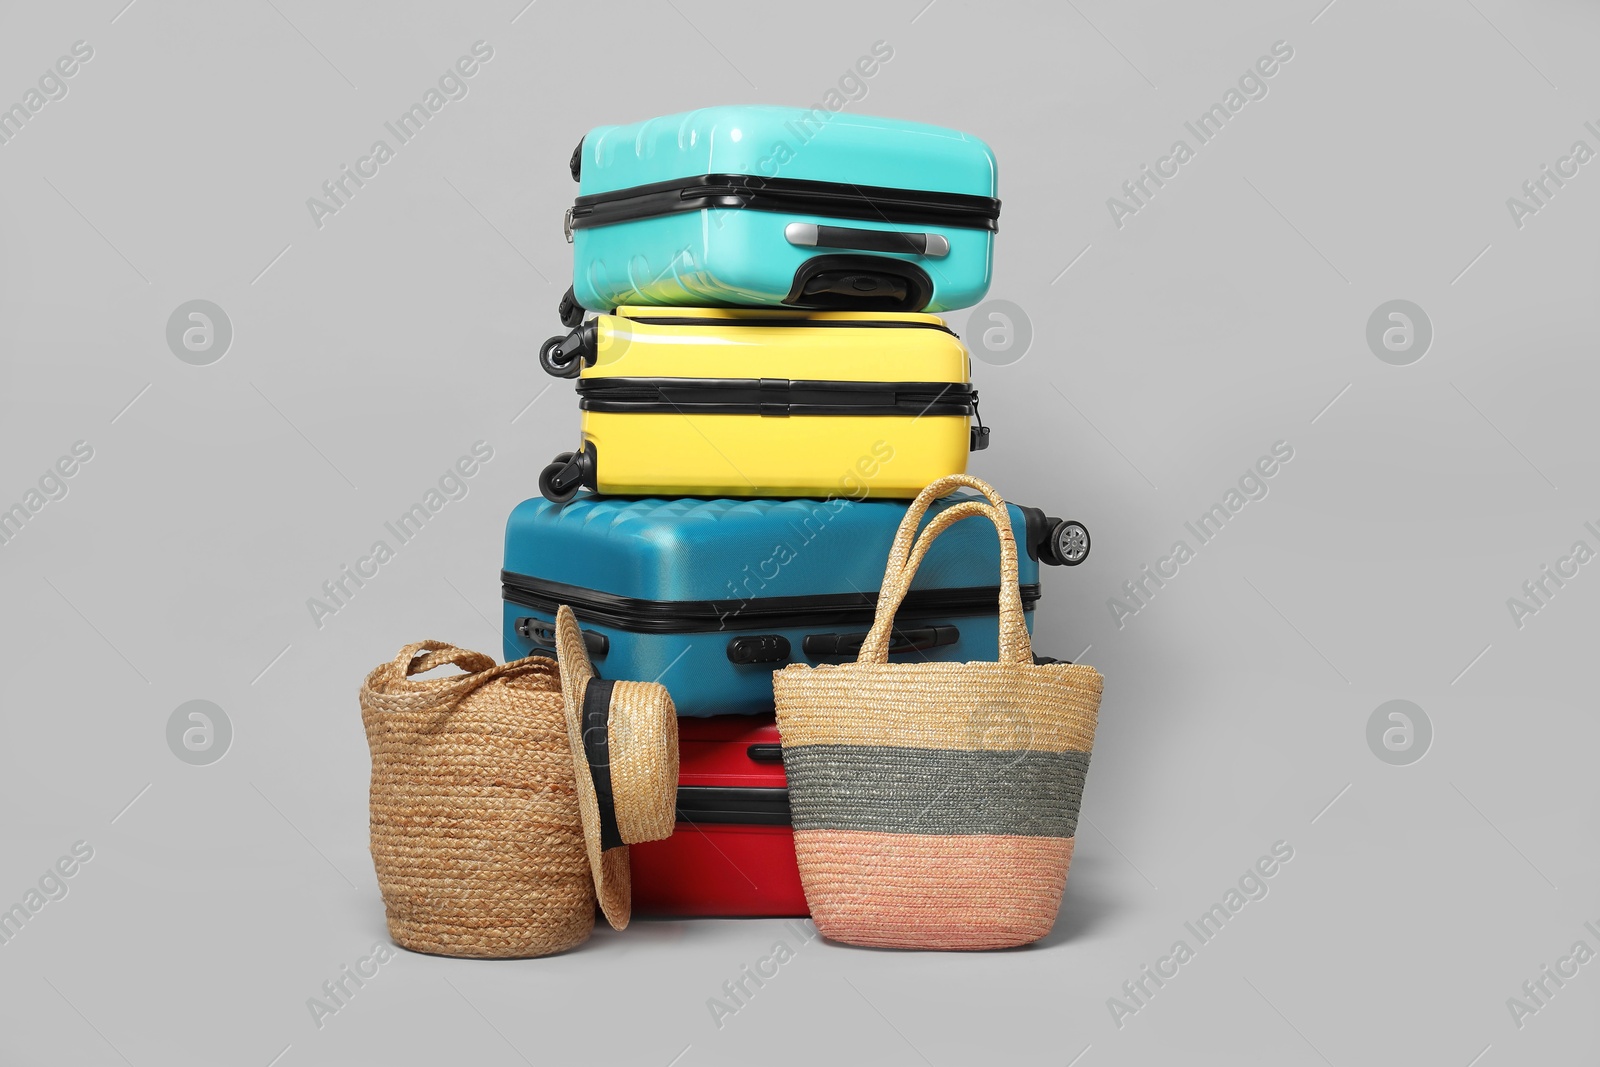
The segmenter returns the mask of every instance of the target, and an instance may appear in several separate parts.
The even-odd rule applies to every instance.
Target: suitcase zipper
[[[576,387],[582,411],[628,413],[693,413],[780,417],[795,416],[970,416],[976,412],[977,392],[967,383],[931,382],[880,382],[766,379],[654,378],[613,377],[581,380]]]
[[[728,318],[671,316],[637,316],[614,314],[627,322],[658,326],[757,327],[803,328],[904,328],[937,330],[958,338],[956,333],[941,321],[922,321],[898,319],[811,319],[802,312],[791,318],[772,315]],[[538,353],[541,365],[552,377],[577,378],[585,366],[594,366],[598,359],[600,317],[574,324],[566,336],[556,335],[546,340]]]
[[[646,184],[608,192],[578,196],[573,204],[571,226],[576,229],[714,208],[754,210],[793,214],[806,214],[896,224],[929,224],[998,231],[999,199],[977,195],[740,174],[719,173]]]
[[[553,616],[558,605],[570,605],[584,624],[596,624],[636,633],[687,634],[740,630],[834,627],[865,628],[873,621],[878,593],[852,593],[781,597],[758,597],[747,600],[653,600],[623,596],[502,570],[503,600]],[[988,614],[997,609],[999,586],[913,590],[908,593],[896,618],[954,618]],[[1042,594],[1039,583],[1020,585],[1023,608],[1031,611]]]
[[[809,317],[807,312],[796,311],[794,317],[772,316],[746,316],[725,318],[672,316],[645,316],[617,315],[629,322],[659,326],[711,326],[719,328],[758,327],[814,328],[901,328],[938,330],[958,337],[954,330],[943,323],[889,318],[879,319],[823,319]]]

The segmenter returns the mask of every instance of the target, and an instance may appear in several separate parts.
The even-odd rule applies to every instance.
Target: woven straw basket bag
[[[371,850],[392,936],[399,945],[420,952],[472,957],[527,957],[563,951],[586,941],[593,927],[596,899],[580,813],[574,765],[557,666],[550,659],[530,658],[499,666],[487,655],[428,640],[404,647],[393,661],[372,671],[361,688],[360,703],[372,759],[370,806]],[[468,673],[429,679],[412,677],[450,663]]]
[[[1082,789],[1096,726],[1103,678],[1091,667],[1068,664],[1035,665],[1018,586],[1016,543],[1002,497],[979,479],[957,474],[932,483],[910,506],[892,545],[875,619],[855,663],[817,666],[792,665],[773,674],[801,879],[816,927],[831,940],[861,945],[929,949],[991,949],[1027,944],[1045,935],[1055,922],[1070,863]],[[933,540],[951,524],[970,517],[988,518],[999,531],[1001,554],[999,663],[887,663],[894,616]],[[961,486],[979,489],[989,501],[962,501],[937,515],[919,537],[916,530],[931,503]]]

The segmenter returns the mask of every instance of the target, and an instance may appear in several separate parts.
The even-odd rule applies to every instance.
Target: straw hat
[[[572,608],[561,605],[556,616],[556,646],[567,727],[576,770],[579,807],[598,899],[607,920],[619,931],[627,926],[631,913],[631,878],[627,845],[666,838],[673,831],[679,767],[677,717],[667,688],[657,683],[601,680],[594,671]]]

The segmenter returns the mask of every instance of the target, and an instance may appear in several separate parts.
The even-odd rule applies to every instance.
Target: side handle
[[[948,239],[938,233],[890,231],[795,222],[785,227],[785,238],[791,244],[797,246],[919,255],[937,258],[947,256],[950,250]]]
[[[531,617],[516,618],[513,630],[520,636],[534,645],[552,649],[556,647],[555,628],[553,623],[542,619]],[[609,650],[609,638],[604,634],[588,630],[581,631],[586,648],[590,655],[597,658],[605,656]]]
[[[950,625],[894,630],[889,648],[891,654],[925,650],[931,648],[955,643],[961,638],[958,627]],[[868,634],[864,632],[808,634],[802,641],[802,648],[806,655],[816,658],[857,655]]]

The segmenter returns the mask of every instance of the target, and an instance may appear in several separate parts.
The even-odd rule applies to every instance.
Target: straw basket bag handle
[[[858,663],[887,663],[894,618],[924,557],[938,536],[956,522],[972,516],[984,515],[995,525],[1000,540],[999,641],[999,663],[1032,664],[1032,651],[1020,594],[1017,551],[1013,529],[1002,497],[989,484],[968,475],[950,475],[927,486],[908,508],[893,543],[871,630],[861,646]],[[932,502],[961,487],[973,488],[982,492],[989,502],[963,501],[938,514],[918,536],[917,528]]]
[[[439,641],[428,640],[409,644],[400,650],[394,660],[374,671],[367,685],[382,710],[400,709],[421,704],[453,706],[468,694],[513,668],[520,674],[543,665],[539,662],[526,660],[511,664],[497,664],[492,656]],[[466,673],[425,679],[411,677],[448,664],[460,667]],[[552,662],[546,670],[553,672],[555,666]]]

